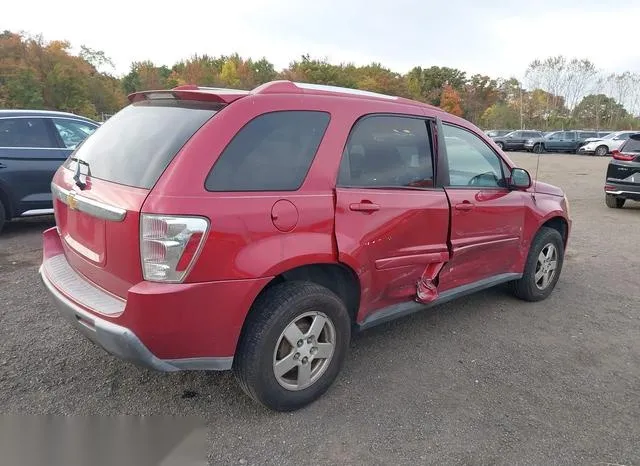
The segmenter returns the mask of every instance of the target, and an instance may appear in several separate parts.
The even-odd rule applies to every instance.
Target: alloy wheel
[[[336,332],[333,322],[325,313],[313,311],[298,316],[286,326],[277,341],[273,357],[273,369],[276,379],[281,386],[287,390],[296,391],[302,390],[312,385],[319,379],[329,366],[334,353],[336,341]]]
[[[558,263],[558,252],[556,248],[552,243],[547,243],[542,249],[537,259],[536,270],[534,277],[536,287],[541,290],[545,290],[553,280],[555,276]]]

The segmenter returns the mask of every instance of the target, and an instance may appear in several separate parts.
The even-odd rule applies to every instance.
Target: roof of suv
[[[202,99],[227,104],[249,95],[283,94],[328,95],[336,97],[354,97],[368,100],[391,101],[428,108],[435,111],[444,112],[442,109],[428,104],[406,98],[357,89],[326,85],[296,82],[285,80],[278,80],[263,84],[250,91],[233,89],[205,87],[193,85],[184,85],[168,90],[155,90],[138,92],[129,95],[129,100],[133,102],[150,99],[173,97],[188,100],[197,100]]]
[[[44,117],[71,117],[85,120],[90,121],[95,123],[94,121],[88,118],[68,112],[56,111],[50,110],[6,109],[0,109],[0,118],[13,117],[37,117],[35,116]]]

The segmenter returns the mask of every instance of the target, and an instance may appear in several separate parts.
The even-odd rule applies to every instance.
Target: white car
[[[637,134],[637,131],[617,131],[598,139],[592,138],[587,139],[585,144],[578,150],[578,154],[584,154],[600,156],[605,156],[614,150],[619,149],[622,144],[633,134]]]

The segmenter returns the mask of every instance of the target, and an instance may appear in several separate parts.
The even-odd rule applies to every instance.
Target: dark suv
[[[589,131],[579,131],[574,130],[570,131],[558,131],[547,134],[540,138],[533,138],[526,141],[524,149],[535,153],[550,152],[563,152],[578,153],[579,149],[591,138],[596,138],[605,135],[605,132]]]
[[[613,150],[611,159],[608,165],[606,177],[605,192],[605,197],[606,205],[611,208],[622,208],[627,200],[631,200],[640,201],[640,133],[630,136],[618,150]]]
[[[48,111],[24,110],[0,110],[0,232],[7,220],[19,217],[52,214],[53,208],[50,184],[54,174],[59,167],[85,138],[94,132],[99,124],[89,119],[69,113]]]
[[[492,138],[497,145],[497,146],[504,150],[521,150],[525,149],[525,144],[528,140],[536,138],[542,138],[543,134],[539,131],[527,130],[516,130],[518,131],[513,131],[503,136]]]
[[[172,90],[140,92],[129,97],[132,103],[105,122],[56,173],[53,182],[57,226],[44,232],[42,280],[63,316],[84,335],[117,356],[160,371],[233,369],[245,393],[274,410],[294,410],[318,398],[337,378],[353,333],[493,285],[507,283],[519,298],[536,302],[549,296],[559,278],[571,225],[568,202],[561,188],[532,180],[526,170],[516,167],[479,128],[440,109],[411,100],[352,89],[279,81],[265,84],[250,92],[183,86]]]

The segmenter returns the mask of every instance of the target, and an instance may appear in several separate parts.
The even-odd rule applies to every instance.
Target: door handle
[[[455,205],[455,209],[461,211],[470,211],[474,209],[475,207],[475,205],[467,201]]]
[[[349,207],[351,211],[372,212],[380,210],[380,205],[373,203],[369,201],[362,201],[359,203],[352,203]]]
[[[1,163],[0,164],[0,169],[7,168],[5,164]]]

